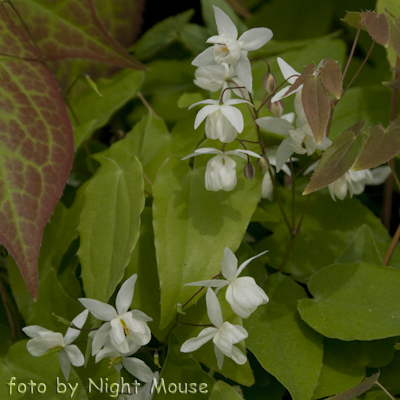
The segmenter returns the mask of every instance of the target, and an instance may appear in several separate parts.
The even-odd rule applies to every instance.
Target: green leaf
[[[167,330],[159,331],[160,315],[160,294],[158,290],[159,286],[159,282],[157,272],[157,263],[155,253],[154,240],[154,236],[152,224],[152,211],[150,207],[145,207],[141,215],[140,235],[137,243],[125,271],[125,281],[135,273],[139,274],[136,282],[134,295],[131,307],[133,309],[138,309],[153,318],[153,321],[148,323],[152,333],[159,341],[164,342],[167,334]]]
[[[274,274],[269,277],[264,289],[270,299],[269,303],[258,308],[248,319],[244,320],[244,327],[248,330],[249,336],[246,340],[246,346],[256,357],[262,366],[279,380],[289,391],[294,400],[310,399],[317,384],[322,362],[323,354],[322,337],[307,326],[301,319],[297,311],[297,302],[302,299],[307,298],[307,294],[300,286],[284,275]]]
[[[199,168],[192,171],[185,162],[175,158],[166,160],[159,171],[153,186],[154,203],[153,209],[155,241],[161,292],[161,319],[160,328],[166,327],[176,314],[175,304],[186,302],[197,289],[190,287],[183,287],[183,284],[200,280],[210,279],[220,271],[224,248],[228,247],[235,251],[239,246],[251,217],[260,198],[260,178],[258,174],[251,182],[240,176],[235,190],[231,192],[207,192],[204,185],[204,168]]]
[[[117,285],[121,280],[139,235],[140,217],[144,204],[142,169],[141,164],[126,145],[125,140],[121,140],[113,145],[110,149],[94,157],[102,164],[85,189],[85,197],[86,201],[81,216],[79,231],[81,240],[78,255],[81,262],[84,288],[87,297],[107,302]]]
[[[398,378],[400,373],[400,352],[396,350],[393,360],[387,365],[381,369],[381,373],[379,381],[391,394],[396,395],[400,393],[400,382]]]
[[[369,132],[369,135],[362,148],[353,169],[357,171],[358,170],[368,169],[376,167],[388,161],[400,152],[400,118],[393,120],[386,129],[380,124],[372,127]]]
[[[347,263],[368,262],[372,264],[383,265],[383,260],[375,242],[374,235],[370,227],[364,224],[358,230],[354,236],[354,238],[348,246],[340,256],[336,259],[335,263]]]
[[[358,155],[363,143],[363,136],[359,133],[365,125],[365,122],[361,122],[348,129],[337,137],[331,146],[329,146],[323,154],[312,176],[309,184],[305,189],[303,194],[308,194],[327,186],[343,176],[353,165]]]
[[[143,77],[143,72],[125,69],[106,79],[102,79],[97,82],[98,90],[104,95],[100,98],[90,87],[80,95],[72,99],[71,106],[79,122],[79,128],[84,130],[84,138],[89,137],[97,129],[105,125],[114,113],[124,105],[137,94]],[[82,143],[81,133],[75,139]],[[80,128],[81,124],[87,126],[86,128]]]
[[[361,12],[351,12],[347,11],[346,14],[341,20],[342,21],[357,29],[361,24],[361,29],[365,30],[366,31],[365,23],[366,22],[362,21],[362,16]]]
[[[371,229],[378,248],[382,256],[387,250],[391,239],[386,230],[378,218],[356,198],[335,202],[331,198],[327,191],[318,191],[311,195],[310,202],[299,234],[295,240],[283,271],[294,275],[299,279],[307,278],[320,269],[335,262],[353,240],[359,228],[364,224],[368,225]],[[272,203],[268,202],[265,207],[279,217],[281,223],[263,223],[267,228],[275,233],[255,245],[257,251],[268,249],[268,264],[274,268],[279,269],[290,240],[290,235],[282,219],[277,202]],[[283,189],[279,191],[287,214],[291,216],[291,192]],[[304,196],[296,195],[296,221],[299,221],[306,200]],[[302,260],[301,264],[297,260]]]
[[[186,92],[179,98],[178,103],[178,107],[181,108],[186,108],[195,103],[204,100],[204,96],[200,93],[197,92],[193,93],[186,93]]]
[[[35,357],[29,354],[26,348],[26,340],[16,342],[9,350],[7,356],[4,360],[0,360],[0,380],[4,383],[0,387],[0,394],[1,398],[31,399],[41,399],[45,400],[58,399],[66,399],[77,398],[81,400],[88,400],[85,388],[72,367],[68,383],[64,379],[58,359],[58,354],[51,353],[41,357]],[[18,387],[21,394],[25,387],[27,393],[21,396],[18,393]],[[11,381],[17,385],[14,386],[7,386]],[[75,389],[72,397],[72,392],[71,387]],[[31,380],[34,384],[30,385]],[[37,390],[40,389],[42,393]]]
[[[398,288],[400,283],[400,271],[395,268],[372,265],[364,263],[356,264],[335,264],[322,269],[312,276],[307,287],[315,299],[306,299],[300,300],[298,308],[303,320],[318,332],[327,337],[345,340],[372,340],[395,336],[400,334],[400,316],[397,304],[400,299]]]
[[[211,394],[209,398],[211,400],[241,400],[242,398],[234,388],[228,384],[223,381],[218,380],[215,384],[211,392]]]
[[[92,0],[62,0],[55,3],[50,0],[14,0],[13,4],[35,40],[42,55],[48,60],[58,60],[66,58],[82,58],[91,59],[121,67],[143,69],[146,67],[131,56],[126,51],[117,41],[112,38],[101,21],[98,17]],[[41,23],[37,23],[38,19]]]
[[[169,341],[168,352],[167,357],[163,365],[159,381],[157,386],[162,388],[159,394],[154,394],[154,399],[171,399],[175,398],[179,395],[185,395],[191,399],[198,400],[204,399],[206,394],[210,393],[214,384],[214,379],[203,370],[198,362],[189,355],[180,352],[181,343],[173,333]],[[167,390],[163,389],[164,385]]]
[[[141,37],[135,44],[133,48],[134,53],[137,58],[144,61],[152,58],[160,51],[166,48],[178,38],[178,32],[187,24],[194,14],[194,10],[188,10],[180,14],[167,18],[160,22],[154,25],[148,30]]]

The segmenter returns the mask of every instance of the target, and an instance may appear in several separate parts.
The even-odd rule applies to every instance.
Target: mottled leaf
[[[159,170],[153,185],[153,220],[158,268],[161,290],[161,329],[170,323],[176,314],[175,304],[179,302],[183,304],[198,290],[193,287],[184,287],[182,284],[210,278],[220,272],[224,248],[229,247],[234,251],[238,248],[251,217],[259,201],[261,188],[259,174],[251,182],[239,174],[237,187],[231,192],[212,192],[205,189],[204,178],[205,168],[198,168],[191,170],[185,162],[175,158],[170,158],[165,161]]]
[[[311,299],[302,299],[297,306],[303,320],[314,329],[326,337],[344,340],[370,340],[381,339],[400,335],[400,313],[397,305],[400,300],[400,294],[398,289],[400,282],[400,271],[391,267],[380,266],[363,263],[355,264],[336,264],[323,268],[312,276],[308,284],[309,291],[315,297]]]
[[[386,129],[380,124],[373,126],[369,132],[369,136],[362,147],[356,163],[353,168],[355,170],[360,170],[373,168],[382,164],[388,161],[400,152],[400,118],[393,120]]]
[[[92,0],[60,0],[56,2],[49,0],[13,0],[13,5],[28,28],[42,55],[49,60],[58,60],[66,58],[82,58],[91,59],[122,67],[126,67],[144,70],[145,66],[131,56],[126,51],[108,32],[98,16]],[[20,20],[14,19],[21,25]]]
[[[142,169],[140,162],[131,153],[123,139],[113,145],[110,149],[95,156],[101,166],[86,188],[85,193],[86,202],[82,212],[79,228],[81,241],[78,255],[81,262],[83,283],[86,296],[102,301],[107,301],[124,275],[124,271],[139,235],[140,217],[144,204]]]
[[[378,14],[372,11],[368,11],[365,20],[365,24],[368,32],[372,39],[386,48],[389,44],[390,38],[390,33],[389,22],[387,17],[384,13]]]
[[[326,128],[330,113],[330,97],[328,92],[322,83],[321,77],[317,76],[308,76],[305,81],[302,91],[302,102],[307,119],[316,140],[320,144],[326,132]]]
[[[343,80],[341,71],[339,65],[335,61],[328,59],[324,59],[323,63],[319,70],[322,80],[322,82],[326,90],[333,95],[336,99],[340,99],[342,94],[342,82]]]
[[[359,396],[371,388],[377,381],[379,377],[380,373],[379,372],[365,379],[364,381],[357,385],[337,395],[327,398],[330,400],[350,400]]]
[[[323,356],[322,337],[306,325],[301,319],[297,311],[297,302],[308,297],[305,291],[296,283],[286,276],[278,274],[272,274],[268,279],[264,289],[270,299],[269,303],[258,308],[248,319],[244,320],[244,327],[248,330],[249,336],[246,340],[246,347],[256,356],[262,367],[278,379],[289,391],[294,400],[305,400],[310,399],[318,382]]]
[[[43,230],[64,188],[73,160],[73,138],[71,125],[68,118],[65,106],[53,76],[40,62],[7,61],[2,61],[0,72],[0,176],[0,240],[14,258],[19,266],[32,297],[36,299],[38,291],[37,262]]]
[[[352,167],[357,157],[363,142],[363,137],[361,134],[353,132],[354,127],[352,127],[347,130],[338,136],[331,146],[324,152],[312,176],[309,184],[305,189],[303,194],[309,194],[326,186],[338,179],[347,171]],[[360,131],[365,124],[365,123],[366,122],[355,124]]]

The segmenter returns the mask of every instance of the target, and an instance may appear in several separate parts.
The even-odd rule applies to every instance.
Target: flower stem
[[[351,61],[353,57],[355,49],[358,39],[361,29],[361,25],[360,25],[357,31],[352,47],[347,63],[342,76],[343,80],[344,80],[345,77]]]
[[[388,249],[386,253],[383,261],[383,265],[387,266],[393,253],[400,238],[400,223],[393,237]]]
[[[155,118],[157,115],[150,105],[144,97],[140,91],[138,91],[137,94],[139,98],[145,106],[151,113]]]

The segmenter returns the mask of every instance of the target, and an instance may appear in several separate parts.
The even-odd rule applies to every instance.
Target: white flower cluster
[[[226,321],[224,322],[220,305],[216,294],[210,287],[217,287],[217,292],[223,287],[228,286],[226,291],[225,298],[230,305],[234,313],[243,318],[247,318],[256,310],[259,305],[266,304],[269,300],[263,289],[260,288],[252,277],[238,277],[243,270],[251,261],[267,252],[267,250],[247,260],[238,267],[238,261],[235,255],[229,248],[225,248],[221,269],[222,274],[225,280],[219,280],[215,279],[195,282],[186,284],[185,286],[204,286],[209,287],[206,296],[207,313],[210,320],[214,327],[209,327],[202,330],[196,338],[192,338],[183,343],[181,350],[183,352],[191,352],[196,350],[209,341],[213,340],[215,353],[219,369],[222,369],[224,359],[224,355],[230,358],[238,364],[243,365],[248,359],[239,348],[234,345],[249,337],[247,332],[241,325],[233,325]]]
[[[226,88],[235,88],[234,93],[248,99],[248,93],[252,93],[252,76],[250,62],[247,56],[247,51],[259,49],[272,38],[272,31],[266,28],[260,28],[250,29],[238,38],[238,32],[236,27],[228,16],[220,9],[214,6],[215,17],[218,31],[218,35],[210,37],[206,42],[214,45],[201,53],[193,60],[192,64],[198,67],[195,73],[194,83],[204,89],[212,91],[222,90],[220,101],[209,99],[192,104],[189,109],[200,104],[207,104],[197,115],[195,121],[195,130],[206,118],[205,133],[209,139],[217,139],[224,143],[232,143],[244,129],[244,121],[242,113],[234,106],[243,103],[252,104],[244,99],[230,99],[231,91]],[[237,183],[236,164],[228,155],[232,155],[247,158],[244,154],[260,158],[259,154],[246,150],[235,150],[227,152],[211,148],[197,150],[183,159],[202,154],[218,154],[207,162],[205,185],[207,190],[214,191],[230,191],[234,189]]]

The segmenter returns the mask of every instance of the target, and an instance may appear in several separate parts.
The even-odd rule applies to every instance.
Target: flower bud
[[[268,171],[269,165],[269,163],[267,159],[266,160],[266,155],[263,155],[261,159],[260,157],[257,161],[258,167],[261,173],[264,174]]]
[[[255,170],[252,164],[248,162],[244,169],[244,174],[247,179],[252,180],[254,176]]]
[[[281,100],[278,100],[278,101],[271,103],[270,101],[268,104],[268,108],[271,113],[273,117],[278,117],[278,118],[282,116],[284,107],[283,108],[283,104]]]
[[[263,86],[266,91],[268,94],[272,94],[274,92],[276,85],[276,80],[275,76],[271,73],[266,73],[263,79]]]
[[[209,160],[206,167],[205,180],[205,184],[206,190],[213,191],[220,191],[218,190],[230,191],[234,189],[236,185],[237,181],[236,170],[236,162],[229,157],[225,155],[217,155]]]
[[[59,322],[69,327],[75,328],[74,327],[74,326],[71,321],[69,321],[66,319],[57,315],[53,312],[52,314],[57,320]]]

